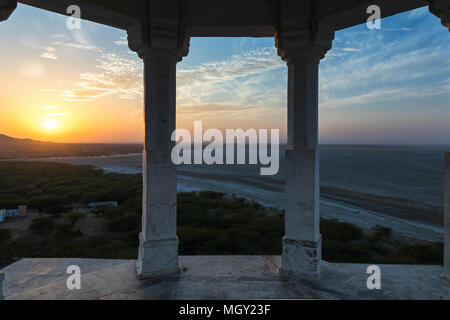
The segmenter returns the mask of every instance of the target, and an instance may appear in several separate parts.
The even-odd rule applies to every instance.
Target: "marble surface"
[[[3,287],[4,273],[2,272],[0,272],[0,300],[3,300],[4,296],[3,298]]]
[[[23,259],[3,269],[5,274],[4,287],[5,299],[174,299],[331,299],[439,299],[441,293],[440,276],[442,272],[442,266],[398,265],[378,265],[381,269],[381,290],[367,290],[366,281],[369,276],[366,272],[367,264],[335,264],[323,262],[320,280],[310,280],[283,276],[278,273],[281,260],[280,256],[181,256],[179,262],[180,274],[162,279],[138,280],[135,267],[136,260],[113,260],[65,258],[57,259]],[[69,276],[66,272],[68,265],[78,265],[81,270],[81,290],[67,290],[66,281]]]

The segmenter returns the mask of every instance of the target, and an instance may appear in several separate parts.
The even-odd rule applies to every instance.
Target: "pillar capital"
[[[153,0],[148,8],[147,19],[143,20],[138,24],[127,30],[128,36],[129,48],[137,53],[142,59],[163,58],[167,58],[172,60],[179,61],[188,54],[190,37],[185,31],[180,22],[181,11],[179,1],[175,0]]]
[[[442,25],[448,28],[450,33],[450,0],[429,0],[429,11],[436,16],[441,19],[441,21]]]
[[[144,60],[156,58],[165,58],[177,62],[181,61],[183,57],[188,55],[189,50],[190,38],[186,33],[174,30],[150,27],[135,26],[127,31],[128,35],[128,44],[130,49],[138,54],[138,56]]]
[[[319,62],[331,48],[334,37],[334,29],[327,24],[321,21],[310,22],[306,21],[296,21],[292,22],[286,22],[277,28],[275,39],[275,47],[276,45],[278,55],[288,64],[300,59],[311,59]]]
[[[0,21],[4,21],[8,19],[17,6],[17,1],[15,0],[0,0]]]
[[[331,48],[334,37],[334,29],[323,21],[318,21],[313,18],[312,0],[279,0],[279,10],[280,20],[279,24],[276,28],[275,43],[278,55],[288,64],[300,59],[314,60],[318,62],[324,57],[327,51]]]

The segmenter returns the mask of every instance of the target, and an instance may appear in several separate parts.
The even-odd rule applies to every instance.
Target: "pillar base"
[[[280,270],[280,274],[318,280],[320,278],[321,256],[321,234],[315,242],[283,238],[282,243],[282,261]]]
[[[0,300],[3,300],[4,299],[3,292],[3,281],[5,277],[3,272],[0,272]]]
[[[440,299],[443,300],[450,300],[450,278],[449,278],[444,275],[442,275],[441,278],[441,294]]]
[[[144,241],[142,233],[139,235],[140,241],[138,255],[138,259],[136,265],[137,274],[139,279],[145,279],[163,277],[180,273],[179,272],[178,261],[178,238],[161,240],[152,240]]]

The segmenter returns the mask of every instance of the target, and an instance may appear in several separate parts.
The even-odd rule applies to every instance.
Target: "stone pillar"
[[[450,152],[445,154],[444,173],[444,255],[442,281],[442,299],[450,299]]]
[[[13,0],[0,0],[0,22],[8,19],[17,6],[17,1]],[[4,300],[3,293],[3,289],[4,273],[0,271],[0,300]]]
[[[13,0],[0,0],[0,22],[8,19],[17,6],[17,1]],[[3,282],[5,277],[3,272],[0,271],[0,300],[4,300],[3,291]]]
[[[3,300],[4,299],[3,292],[3,282],[5,277],[3,272],[0,271],[0,300]]]
[[[440,19],[443,26],[448,28],[448,29],[450,33],[450,0],[430,0],[429,3],[429,11]]]
[[[441,298],[446,300],[450,299],[450,153],[445,153],[444,176],[444,250],[443,273],[441,277]],[[429,11],[440,19],[443,26],[448,28],[450,33],[450,0],[429,0]]]
[[[283,0],[281,10],[282,21],[275,39],[278,53],[288,66],[288,147],[286,151],[285,212],[285,235],[282,241],[282,262],[280,272],[289,275],[296,275],[311,278],[316,278],[320,277],[321,253],[321,236],[319,228],[320,217],[319,206],[320,185],[319,180],[318,125],[318,68],[319,62],[330,48],[334,37],[334,30],[329,26],[321,22],[311,22],[309,15],[310,10],[308,1],[301,1],[295,2]]]
[[[178,16],[172,14],[177,10],[162,10],[158,12],[159,7],[155,5],[150,13],[151,22],[149,27],[136,26],[128,31],[129,48],[137,53],[143,59],[144,67],[144,101],[145,141],[143,155],[143,192],[142,233],[140,233],[139,255],[137,263],[137,271],[139,278],[149,278],[173,274],[178,272],[178,239],[176,231],[176,201],[177,193],[176,168],[171,159],[171,151],[173,144],[171,140],[171,133],[175,130],[176,108],[176,63],[188,54],[189,38],[178,26]],[[169,0],[166,4],[173,4],[177,2]]]
[[[16,9],[17,5],[17,1],[15,0],[0,0],[0,22],[3,21],[7,20],[15,9]]]

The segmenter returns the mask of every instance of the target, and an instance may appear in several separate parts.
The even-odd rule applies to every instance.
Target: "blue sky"
[[[73,31],[66,28],[65,17],[20,4],[9,20],[0,24],[0,40],[2,48],[0,55],[0,83],[8,94],[0,96],[0,132],[20,137],[43,138],[57,141],[106,142],[131,142],[142,141],[142,63],[136,55],[128,49],[124,31],[84,21],[80,30]],[[369,30],[364,24],[336,32],[333,47],[320,64],[319,125],[321,143],[389,143],[450,144],[450,89],[449,32],[426,7],[383,19],[380,30]],[[227,128],[279,128],[283,139],[286,129],[286,97],[287,67],[276,54],[273,38],[191,38],[190,54],[177,66],[177,126],[190,129],[194,120],[204,120],[204,127]],[[34,130],[19,130],[20,126],[8,125],[18,116],[13,110],[28,111],[36,118],[54,117],[66,125],[57,134],[46,133],[32,125],[33,119],[24,119],[23,127],[31,126]],[[23,97],[23,87],[27,90],[28,100]],[[102,119],[102,125],[98,126],[93,120]],[[13,103],[14,108],[3,108]]]

